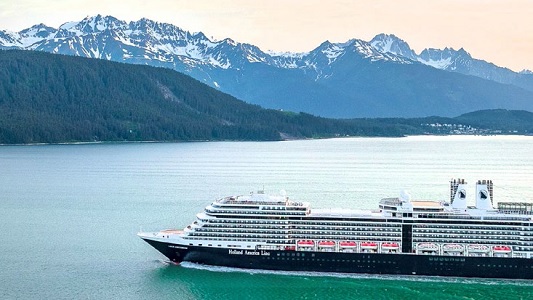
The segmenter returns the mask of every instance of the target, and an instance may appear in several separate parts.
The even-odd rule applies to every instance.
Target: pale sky
[[[112,16],[125,21],[132,21],[145,17],[156,21],[170,23],[190,32],[202,31],[206,36],[221,39],[228,37],[240,42],[256,45],[263,50],[299,52],[310,51],[326,40],[333,42],[343,42],[353,38],[368,40],[380,33],[394,34],[403,39],[418,53],[425,48],[437,48],[452,47],[457,50],[462,47],[473,56],[516,71],[527,69],[533,70],[533,0],[342,0],[131,0],[127,1],[81,0],[0,0],[0,30],[18,31],[40,22],[55,28],[68,21],[79,21],[85,17],[99,14]]]

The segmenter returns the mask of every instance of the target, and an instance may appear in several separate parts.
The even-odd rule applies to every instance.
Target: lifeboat
[[[336,243],[333,241],[320,241],[318,244],[319,247],[326,248],[331,248],[335,247]]]
[[[297,243],[299,247],[314,247],[314,242],[310,240],[302,240]]]
[[[482,245],[475,244],[471,245],[467,245],[469,246],[467,248],[469,253],[484,253],[489,252],[490,248],[486,245]]]
[[[494,253],[499,253],[506,254],[511,252],[511,247],[507,246],[500,245],[498,246],[493,246],[493,249]]]
[[[336,243],[333,241],[321,241],[317,243],[319,244],[318,245],[319,251],[327,252],[331,252],[335,250]]]
[[[442,246],[443,254],[446,255],[450,255],[455,256],[462,255],[464,252],[464,246],[459,244],[445,244]]]
[[[378,245],[376,242],[362,242],[361,245],[361,249],[364,249],[373,250],[377,249]]]
[[[382,248],[382,249],[387,250],[395,250],[399,249],[399,244],[395,242],[385,242],[381,244]]]
[[[446,244],[444,245],[443,246],[443,251],[452,252],[462,252],[464,251],[464,247],[462,245],[456,244]]]
[[[355,248],[357,247],[357,243],[353,241],[341,241],[339,244],[341,248]]]
[[[357,243],[353,241],[349,241],[345,240],[346,241],[340,241],[339,244],[339,251],[342,252],[352,253],[356,251],[357,247]]]
[[[400,247],[398,242],[384,242],[382,243],[381,244],[381,253],[396,253],[398,252]]]
[[[437,244],[433,243],[420,243],[418,244],[417,245],[417,250],[419,254],[437,254],[439,250],[439,246]]]

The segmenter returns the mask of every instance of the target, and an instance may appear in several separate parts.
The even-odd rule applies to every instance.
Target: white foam
[[[379,279],[380,280],[406,281],[429,282],[457,283],[466,284],[501,285],[529,286],[533,287],[533,282],[526,280],[498,279],[471,278],[453,277],[427,276],[418,275],[414,276],[406,275],[391,275],[373,274],[351,273],[320,272],[304,271],[286,271],[255,269],[248,269],[229,267],[204,265],[190,262],[182,262],[180,265],[185,268],[204,270],[213,272],[228,273],[238,272],[252,274],[265,274],[289,276],[325,277],[346,278],[369,280]]]

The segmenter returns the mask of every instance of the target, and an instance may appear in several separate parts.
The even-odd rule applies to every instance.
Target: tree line
[[[361,119],[343,120],[327,119],[303,113],[295,113],[266,109],[246,103],[221,92],[185,75],[168,69],[118,63],[103,60],[57,55],[34,51],[2,50],[0,54],[0,144],[47,143],[104,141],[180,141],[203,140],[279,140],[285,138],[316,138],[340,136],[401,136],[407,134],[422,134],[425,130],[415,121],[408,119]]]

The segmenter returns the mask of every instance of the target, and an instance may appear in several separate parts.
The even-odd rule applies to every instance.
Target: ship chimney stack
[[[467,208],[466,195],[466,186],[467,184],[464,179],[454,179],[450,181],[450,199],[452,206],[453,209],[461,210],[465,210]]]
[[[493,184],[491,180],[478,180],[478,181],[476,185],[476,208],[479,209],[486,210],[490,210],[494,209],[493,206]]]

